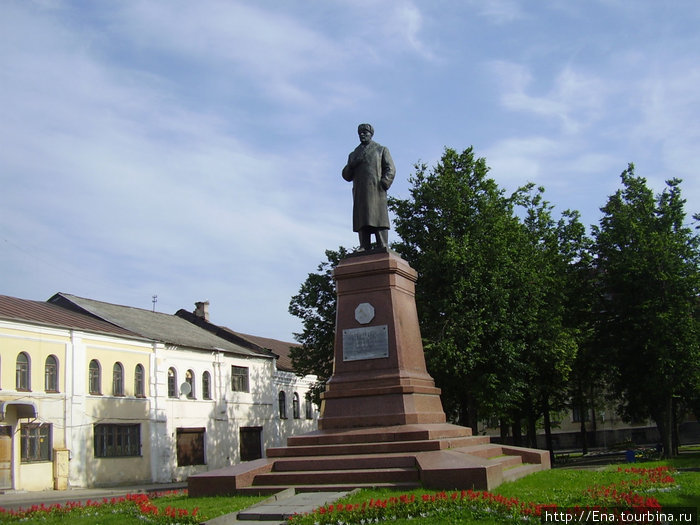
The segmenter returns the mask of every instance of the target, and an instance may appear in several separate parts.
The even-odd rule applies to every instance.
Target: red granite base
[[[433,424],[446,422],[440,398],[440,392],[426,368],[415,302],[415,282],[418,275],[405,261],[391,251],[347,258],[340,262],[334,272],[338,297],[334,365],[334,371],[322,395],[321,414],[318,427],[324,430],[409,424]],[[387,331],[386,355],[376,355],[354,360],[351,350],[343,345],[347,343],[344,333],[348,331],[367,331],[383,328]],[[356,311],[360,305],[371,308],[373,313],[370,319],[359,318]]]

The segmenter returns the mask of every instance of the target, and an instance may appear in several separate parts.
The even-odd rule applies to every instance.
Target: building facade
[[[291,371],[277,368],[278,355],[266,348],[212,324],[209,331],[184,315],[170,315],[56,293],[47,303],[0,296],[0,489],[37,490],[185,480],[191,474],[262,457],[267,447],[283,445],[289,435],[316,429],[318,413],[315,407],[302,413],[300,403],[315,377],[300,378]]]

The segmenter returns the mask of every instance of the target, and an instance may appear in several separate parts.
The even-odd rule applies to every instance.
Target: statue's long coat
[[[387,205],[387,190],[392,184],[395,174],[395,167],[388,149],[371,140],[367,145],[360,144],[349,156],[347,165],[343,168],[342,175],[345,180],[353,182],[353,231],[357,232],[364,227],[386,229],[390,228]]]

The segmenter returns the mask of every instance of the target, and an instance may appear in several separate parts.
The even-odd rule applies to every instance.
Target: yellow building
[[[136,428],[141,437],[147,440],[150,404],[144,382],[149,377],[153,346],[151,342],[125,329],[47,303],[0,296],[0,488],[13,488],[25,490],[62,489],[75,482],[81,485],[105,482],[114,474],[114,464],[108,464],[116,449],[114,444],[124,432]],[[131,472],[134,478],[149,479],[151,469],[143,469],[142,461],[119,459],[119,467]],[[92,451],[85,443],[98,441],[93,432],[99,433],[103,449]],[[150,449],[147,445],[142,451],[147,455]]]
[[[316,429],[317,410],[308,410],[301,416],[300,403],[315,378],[299,378],[290,370],[276,367],[278,355],[248,338],[209,323],[207,316],[183,312],[173,315],[96,301],[61,293],[42,303],[0,295],[0,489],[39,490],[185,480],[189,475],[261,457],[267,447],[283,445],[288,435]],[[293,416],[289,419],[279,411],[280,384],[289,393]]]

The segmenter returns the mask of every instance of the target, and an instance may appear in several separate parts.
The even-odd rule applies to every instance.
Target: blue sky
[[[150,309],[152,294],[158,294],[157,311],[172,313],[209,299],[212,321],[241,331],[290,341],[301,323],[287,313],[288,301],[329,249],[358,244],[351,227],[351,186],[339,176],[348,154],[357,145],[356,124],[372,122],[376,141],[390,148],[398,173],[390,194],[407,198],[409,176],[418,160],[433,166],[446,146],[461,150],[473,145],[478,156],[486,157],[493,178],[509,192],[530,181],[543,185],[556,210],[578,209],[586,225],[598,223],[601,207],[619,185],[619,174],[631,161],[657,192],[670,177],[680,177],[689,215],[700,210],[700,154],[700,3],[693,0],[443,1],[290,0],[246,2],[199,0],[93,2],[6,0],[0,8],[0,294],[43,300],[60,291],[105,301]]]

